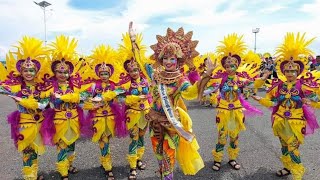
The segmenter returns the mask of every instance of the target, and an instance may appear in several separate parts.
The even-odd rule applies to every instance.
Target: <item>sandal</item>
[[[37,178],[37,180],[45,180],[44,176],[43,175],[39,175]]]
[[[240,164],[239,164],[234,160],[230,160],[228,163],[232,168],[236,170],[240,170]]]
[[[61,180],[68,180],[68,176],[61,176]]]
[[[278,171],[277,171],[276,175],[279,177],[283,177],[287,176],[291,174],[290,170],[286,169],[288,168],[284,168],[282,169]]]
[[[137,178],[137,173],[136,169],[130,169],[130,173],[128,179],[129,180],[136,180]]]
[[[114,180],[115,179],[113,174],[112,170],[108,171],[105,171],[106,176],[107,180]]]
[[[72,174],[74,174],[78,173],[78,169],[75,167],[71,165],[69,168],[68,172]]]
[[[146,164],[141,161],[143,160],[137,160],[137,168],[140,170],[145,170],[146,168]]]
[[[214,161],[214,164],[212,168],[214,171],[219,171],[221,167],[221,162]]]

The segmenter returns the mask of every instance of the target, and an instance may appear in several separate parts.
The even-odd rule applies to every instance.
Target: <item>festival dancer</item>
[[[110,142],[111,137],[117,136],[123,137],[128,133],[125,125],[124,116],[121,112],[122,109],[117,100],[117,95],[122,92],[117,90],[114,81],[118,81],[119,74],[115,74],[117,53],[115,50],[108,46],[101,45],[93,50],[92,55],[88,57],[89,63],[93,67],[87,66],[82,77],[90,82],[90,87],[82,94],[87,97],[82,109],[89,110],[87,122],[92,122],[93,126],[93,134],[92,141],[99,144],[101,154],[100,158],[100,162],[105,171],[107,179],[110,180],[115,179],[112,170],[112,162],[109,142]]]
[[[12,113],[8,117],[8,121],[11,125],[11,136],[19,152],[22,152],[23,156],[23,167],[22,171],[24,179],[28,180],[43,179],[43,175],[38,177],[38,155],[45,153],[45,148],[40,130],[44,118],[42,112],[46,107],[48,105],[49,99],[40,99],[40,93],[38,86],[43,76],[42,66],[47,52],[43,46],[42,41],[32,37],[25,36],[16,48],[17,48],[16,52],[9,52],[6,59],[7,69],[2,66],[0,74],[5,75],[7,79],[1,79],[2,83],[0,86],[0,93],[7,95],[16,101],[18,110]]]
[[[176,33],[168,27],[166,36],[157,36],[158,42],[150,47],[154,52],[151,58],[157,62],[151,66],[147,65],[147,70],[153,82],[151,93],[153,99],[150,111],[146,116],[147,120],[150,121],[150,135],[154,153],[158,161],[162,179],[173,179],[173,172],[176,160],[177,160],[184,174],[191,175],[195,175],[204,165],[203,161],[198,152],[199,147],[192,131],[192,122],[188,114],[182,98],[190,100],[198,97],[198,94],[202,94],[205,87],[210,78],[212,72],[216,66],[212,64],[211,60],[208,62],[206,75],[192,85],[188,80],[200,78],[196,71],[192,61],[198,54],[195,48],[198,42],[191,40],[193,33],[189,32],[185,34],[183,28],[179,28]],[[193,71],[189,75],[189,79],[180,71],[180,68],[186,63]],[[195,76],[196,74],[197,78],[190,76]]]
[[[67,37],[62,35],[57,37],[55,42],[50,45],[51,61],[50,65],[51,71],[55,76],[49,78],[41,88],[46,91],[40,95],[46,97],[50,97],[51,101],[52,109],[45,114],[45,120],[44,122],[47,126],[43,130],[44,134],[48,134],[52,137],[45,140],[46,144],[53,144],[57,146],[58,155],[56,164],[57,170],[60,174],[62,179],[67,180],[70,172],[72,174],[79,172],[72,164],[75,158],[75,143],[82,133],[89,136],[90,133],[87,127],[91,123],[86,123],[83,115],[83,111],[79,106],[80,101],[86,97],[81,94],[81,79],[78,73],[76,74],[77,70],[82,66],[79,62],[77,67],[75,65],[78,60],[75,49],[77,45],[77,41],[74,39],[71,40]],[[54,126],[50,126],[53,122]]]
[[[216,121],[218,133],[218,141],[215,148],[212,152],[214,159],[214,164],[212,168],[215,171],[219,171],[221,167],[221,163],[223,159],[224,149],[229,136],[229,145],[228,150],[229,160],[228,164],[234,169],[239,171],[240,165],[236,160],[240,150],[238,146],[239,142],[239,136],[240,132],[245,130],[245,115],[261,115],[263,112],[253,107],[245,100],[241,93],[241,89],[245,87],[252,87],[254,78],[257,74],[255,70],[246,70],[247,67],[244,59],[241,58],[246,50],[246,46],[243,40],[243,36],[239,36],[236,34],[230,34],[224,38],[221,45],[217,47],[217,54],[222,56],[220,63],[224,70],[216,73],[213,77],[219,85],[220,98],[217,107]],[[257,87],[264,83],[267,73],[261,81],[255,81]]]
[[[129,163],[130,167],[130,171],[128,179],[133,180],[137,178],[137,169],[142,170],[146,170],[146,164],[142,160],[145,150],[145,145],[144,136],[146,132],[148,125],[147,121],[145,120],[145,116],[149,111],[150,107],[149,82],[148,84],[147,73],[142,64],[148,63],[148,59],[145,57],[146,47],[141,45],[142,39],[142,34],[134,35],[132,29],[132,23],[130,23],[129,31],[131,34],[127,33],[122,35],[123,43],[119,48],[119,53],[121,56],[119,60],[122,65],[124,72],[121,78],[122,79],[119,84],[125,88],[127,93],[125,98],[126,110],[126,124],[130,134],[131,141],[129,145],[129,151],[127,155],[127,159]],[[138,65],[141,64],[142,66]]]
[[[276,54],[278,58],[277,63],[277,69],[279,73],[279,79],[275,79],[272,83],[272,87],[268,91],[266,97],[262,98],[257,96],[251,96],[261,104],[267,107],[273,107],[272,116],[272,126],[274,135],[278,137],[280,141],[282,154],[281,159],[284,168],[275,173],[280,177],[286,176],[292,173],[294,179],[298,180],[302,179],[305,169],[301,161],[299,149],[300,145],[303,144],[305,135],[313,133],[315,129],[319,128],[315,115],[310,111],[310,107],[307,106],[308,98],[312,99],[316,96],[316,92],[319,88],[318,84],[314,82],[314,78],[310,72],[306,73],[308,69],[306,65],[307,63],[307,56],[312,53],[308,46],[312,43],[315,38],[306,41],[305,34],[300,34],[288,33],[285,37],[283,43],[277,49]]]

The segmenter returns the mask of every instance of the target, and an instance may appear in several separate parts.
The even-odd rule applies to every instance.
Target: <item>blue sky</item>
[[[250,49],[254,49],[254,35],[251,29],[259,27],[260,31],[257,35],[257,52],[268,52],[273,53],[275,48],[280,44],[286,32],[306,32],[308,38],[319,36],[319,31],[315,28],[315,24],[320,24],[320,18],[316,13],[320,7],[320,0],[306,0],[302,1],[292,0],[259,0],[251,1],[239,0],[235,1],[219,0],[214,1],[202,0],[124,0],[46,0],[52,4],[47,9],[47,38],[49,42],[57,35],[64,34],[72,36],[79,40],[78,53],[83,54],[89,54],[93,48],[100,44],[108,44],[116,48],[121,41],[121,34],[127,31],[129,22],[133,20],[137,32],[142,32],[144,37],[144,44],[148,46],[155,43],[157,34],[164,35],[168,26],[175,30],[182,26],[187,31],[194,31],[194,39],[200,40],[197,50],[201,53],[212,52],[225,35],[235,32],[243,35]],[[0,31],[1,35],[0,44],[0,58],[3,58],[10,48],[20,40],[23,35],[33,36],[44,39],[43,11],[30,0],[21,1],[15,0],[1,0],[0,7],[1,14],[0,19],[1,26]],[[320,54],[320,37],[310,46],[316,54]],[[150,48],[147,53],[151,54]]]

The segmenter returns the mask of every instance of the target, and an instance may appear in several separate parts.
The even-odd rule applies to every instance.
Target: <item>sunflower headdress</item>
[[[35,69],[37,74],[36,75],[35,79],[37,82],[41,82],[44,72],[45,72],[43,66],[45,62],[47,56],[47,52],[43,45],[42,41],[36,38],[32,37],[24,36],[20,42],[19,40],[19,45],[15,46],[16,50],[17,51],[9,52],[6,56],[6,67],[5,69],[2,65],[0,69],[1,76],[1,80],[4,81],[8,77],[13,80],[12,78],[20,76],[21,72],[25,69]]]
[[[119,81],[119,78],[120,74],[114,74],[118,72],[117,69],[118,69],[117,58],[117,52],[112,47],[104,45],[100,45],[93,50],[92,53],[87,59],[89,65],[86,66],[86,71],[83,73],[91,78],[95,79],[99,79],[99,76],[100,72],[108,72],[110,76],[110,80],[114,81],[115,82]],[[84,76],[82,78],[86,79]]]
[[[298,77],[303,75],[307,72],[308,68],[307,65],[308,61],[307,58],[309,54],[313,54],[311,50],[307,47],[314,41],[315,38],[314,38],[307,40],[305,37],[305,33],[302,34],[298,33],[296,35],[293,33],[287,33],[287,34],[284,39],[284,42],[276,49],[277,63],[277,70],[280,74],[279,78],[283,81],[285,81],[286,80],[284,74],[285,70],[293,70],[297,72]]]
[[[222,57],[220,62],[222,67],[226,67],[224,66],[228,64],[233,65],[234,65],[237,67],[239,67],[241,63],[246,63],[244,62],[243,62],[241,57],[244,56],[245,52],[247,49],[247,47],[244,41],[243,40],[243,35],[239,36],[238,34],[234,33],[226,36],[225,36],[223,41],[220,41],[221,43],[222,44],[217,47],[216,51],[220,57],[221,55]]]
[[[70,38],[63,35],[56,37],[56,41],[50,44],[51,58],[51,70],[53,74],[56,71],[63,71],[68,70],[71,75],[75,75],[78,71],[82,64],[77,62],[79,62],[79,58],[77,54],[76,55],[77,40],[73,38],[71,40]]]
[[[198,43],[198,41],[192,41],[193,32],[191,31],[185,34],[184,35],[184,30],[181,26],[176,33],[172,29],[168,28],[167,30],[167,34],[165,36],[157,35],[156,37],[158,42],[155,44],[151,46],[151,48],[154,52],[154,53],[151,57],[151,59],[156,60],[156,67],[160,65],[162,65],[162,61],[163,57],[177,56],[179,65],[181,68],[185,63],[190,69],[194,69],[195,67],[193,62],[193,58],[197,57],[199,54],[195,49]]]

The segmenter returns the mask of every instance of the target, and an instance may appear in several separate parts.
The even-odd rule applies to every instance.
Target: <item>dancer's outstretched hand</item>
[[[311,104],[311,100],[306,98],[302,98],[302,100],[303,104],[310,105]]]
[[[216,59],[214,63],[213,64],[210,58],[208,56],[207,62],[206,60],[207,73],[210,77],[211,76],[212,72],[216,69],[218,65],[217,66],[217,61]]]
[[[252,97],[254,100],[259,101],[261,100],[259,99],[263,99],[259,96],[253,95],[249,96]]]
[[[22,99],[23,98],[11,95],[7,95],[10,97],[14,99],[15,101],[20,102]]]

